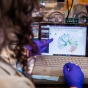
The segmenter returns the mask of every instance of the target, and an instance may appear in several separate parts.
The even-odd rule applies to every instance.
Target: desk
[[[36,88],[68,88],[65,82],[63,77],[60,77],[58,81],[53,81],[45,80],[41,80],[33,79],[33,83],[35,84]],[[84,80],[84,84],[83,88],[88,88],[88,79],[86,79]]]

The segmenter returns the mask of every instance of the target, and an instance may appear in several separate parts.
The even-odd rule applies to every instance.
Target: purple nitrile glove
[[[33,45],[31,48],[30,45],[27,45],[26,47],[29,51],[30,52],[30,56],[38,55],[42,53],[42,51],[43,53],[45,49],[46,50],[48,44],[52,42],[53,40],[53,38],[49,39],[45,41],[38,40],[34,40]]]
[[[45,51],[45,49],[48,47],[46,46],[54,40],[52,39],[52,38],[45,41],[36,40],[34,41],[37,45],[38,49],[38,54],[40,54]]]
[[[26,45],[25,47],[28,51],[32,50],[31,46],[30,45]]]
[[[73,87],[82,88],[84,81],[84,75],[79,66],[76,65],[71,63],[66,63],[63,68],[63,72],[65,80],[69,87]]]

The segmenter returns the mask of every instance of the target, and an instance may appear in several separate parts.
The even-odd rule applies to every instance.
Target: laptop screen
[[[66,24],[51,24],[47,23],[45,24],[41,23],[40,26],[40,37],[38,37],[42,40],[45,40],[53,38],[53,42],[52,42],[48,45],[48,49],[47,47],[46,53],[54,55],[58,55],[73,56],[85,56],[86,54],[86,41],[87,27],[85,26],[74,24],[68,24],[70,25]]]

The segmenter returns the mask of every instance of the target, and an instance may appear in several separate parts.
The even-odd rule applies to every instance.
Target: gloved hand
[[[63,68],[63,72],[65,80],[69,87],[73,87],[82,88],[84,80],[84,75],[79,66],[77,66],[74,64],[70,63],[66,63]]]
[[[53,41],[52,37],[51,39],[45,41],[35,40],[34,39],[33,46],[34,47],[30,47],[30,45],[27,45],[26,47],[29,51],[30,52],[30,56],[38,55],[42,53],[43,51],[44,53],[44,51],[47,47],[47,45]]]

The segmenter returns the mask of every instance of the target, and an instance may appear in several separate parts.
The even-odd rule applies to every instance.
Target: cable
[[[68,19],[69,15],[73,5],[73,0],[72,1],[72,3],[70,8],[69,10],[68,0],[67,1],[67,5],[68,13],[66,19]]]

